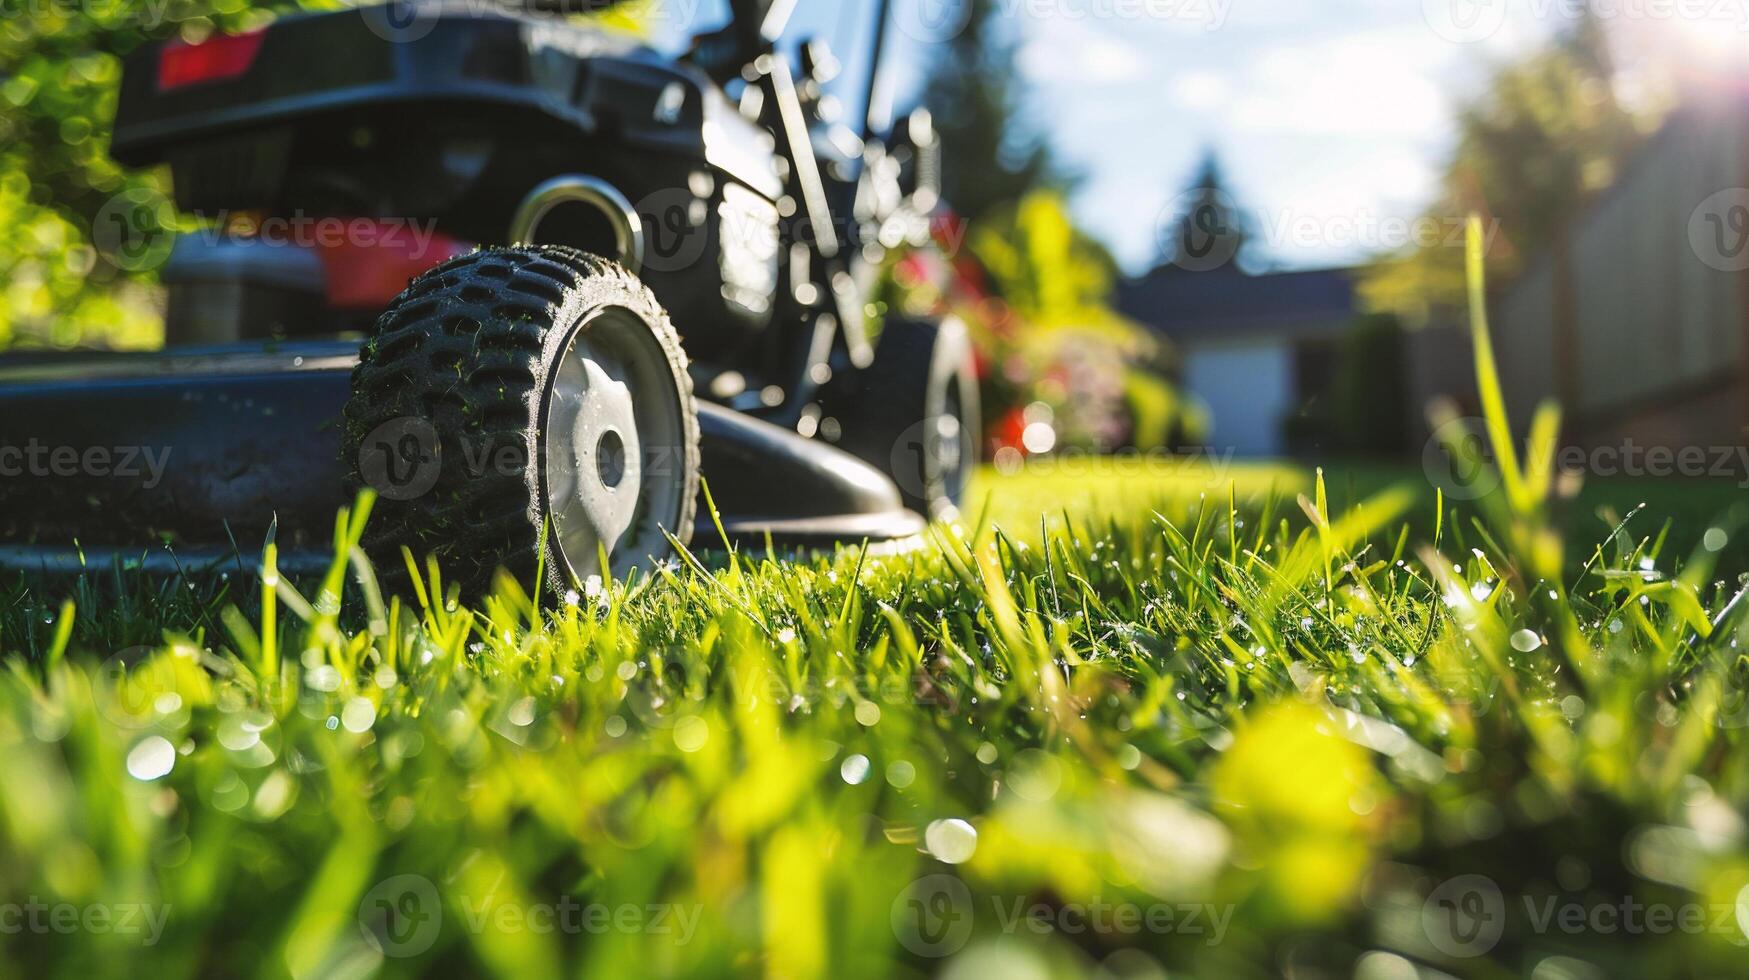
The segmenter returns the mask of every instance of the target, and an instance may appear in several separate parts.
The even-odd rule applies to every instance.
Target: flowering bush
[[[958,219],[948,213],[936,217],[933,247],[914,249],[894,260],[876,312],[896,308],[910,315],[955,315],[967,323],[976,347],[984,408],[986,455],[1001,460],[1071,448],[1086,451],[1168,447],[1199,438],[1206,425],[1202,411],[1182,397],[1172,380],[1172,351],[1165,341],[1106,306],[1113,274],[1111,258],[1102,247],[1075,229],[1059,196],[1038,192],[974,231],[965,250],[951,250]]]

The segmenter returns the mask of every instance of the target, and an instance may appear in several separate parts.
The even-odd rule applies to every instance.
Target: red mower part
[[[265,36],[265,28],[233,35],[219,35],[200,42],[172,41],[163,48],[159,59],[157,85],[159,91],[164,92],[192,85],[235,78],[247,72],[258,54]]]
[[[318,242],[315,250],[324,267],[327,303],[335,309],[382,309],[418,275],[451,258],[472,252],[474,244],[432,231],[428,237],[414,232],[408,222],[391,222],[368,219],[348,219],[346,236],[339,242]]]

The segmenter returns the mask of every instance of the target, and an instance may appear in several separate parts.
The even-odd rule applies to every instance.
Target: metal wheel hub
[[[632,395],[626,384],[610,375],[602,363],[580,343],[573,354],[580,360],[585,384],[580,392],[568,388],[563,377],[555,395],[575,399],[577,408],[569,437],[575,464],[569,471],[571,495],[601,538],[609,543],[617,541],[631,526],[636,515],[641,475],[641,454]]]
[[[598,574],[622,574],[668,549],[666,534],[676,531],[683,481],[672,468],[683,459],[684,409],[663,352],[648,326],[631,311],[611,306],[589,315],[553,368],[543,428],[543,479],[558,559],[579,579]],[[601,568],[601,553],[609,555],[609,569]]]

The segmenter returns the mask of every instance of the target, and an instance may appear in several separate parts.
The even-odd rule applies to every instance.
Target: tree
[[[123,220],[128,234],[162,240],[175,219],[161,171],[129,172],[107,155],[122,58],[145,42],[182,31],[191,36],[251,26],[271,16],[254,4],[208,0],[179,0],[168,4],[98,3],[29,3],[6,15],[6,30],[0,33],[0,275],[8,285],[0,295],[0,344],[152,346],[161,335],[151,269],[121,261],[103,246],[103,236]]]
[[[1182,205],[1170,232],[1162,242],[1162,267],[1187,271],[1211,271],[1239,263],[1250,238],[1249,223],[1227,190],[1222,168],[1215,152],[1211,149],[1206,152],[1190,185],[1178,198]]]
[[[1460,113],[1458,145],[1428,216],[1455,229],[1467,213],[1479,212],[1492,221],[1496,233],[1488,257],[1491,282],[1505,281],[1520,270],[1526,259],[1550,247],[1588,197],[1612,183],[1625,157],[1638,142],[1644,127],[1614,94],[1614,72],[1605,31],[1596,16],[1586,12],[1544,50],[1498,72],[1485,95]],[[1425,319],[1432,309],[1460,307],[1464,296],[1463,253],[1442,236],[1406,255],[1384,257],[1363,275],[1359,289],[1371,308],[1401,312],[1412,320]]]
[[[1026,123],[1021,107],[1025,87],[1014,67],[1016,42],[999,34],[996,0],[957,0],[964,4],[965,27],[945,44],[930,70],[924,103],[930,109],[943,142],[943,198],[961,216],[974,222],[1040,188],[1062,189],[1074,181],[1055,161],[1041,134]]]

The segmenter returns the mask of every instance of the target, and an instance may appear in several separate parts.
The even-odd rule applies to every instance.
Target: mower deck
[[[173,572],[220,565],[254,553],[273,527],[287,568],[328,563],[337,511],[351,502],[347,487],[351,464],[341,458],[340,414],[348,396],[359,343],[340,340],[237,345],[150,353],[20,354],[0,358],[0,569],[55,573],[109,567],[112,562]],[[699,401],[703,476],[730,542],[806,549],[840,542],[899,541],[921,534],[926,521],[903,507],[891,479],[847,452],[717,405]],[[692,541],[700,548],[721,544],[722,538],[702,500]]]

